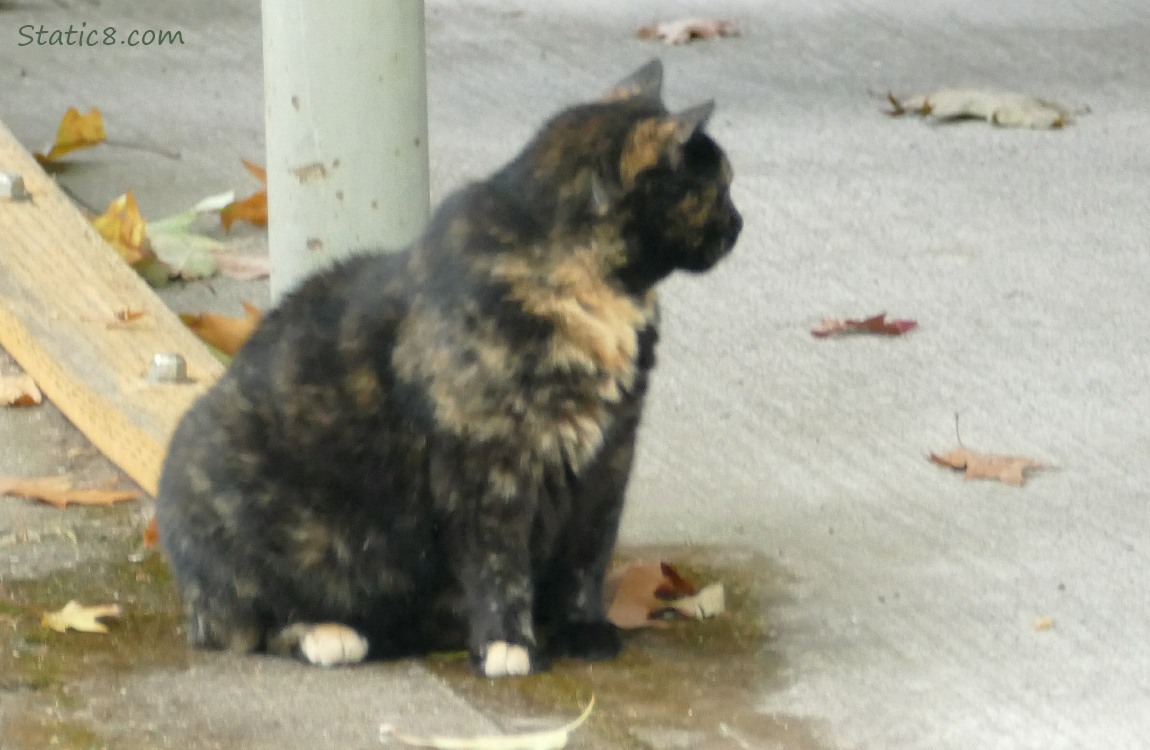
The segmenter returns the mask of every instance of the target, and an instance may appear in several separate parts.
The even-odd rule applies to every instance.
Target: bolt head
[[[180,354],[169,352],[158,352],[153,355],[145,380],[155,383],[184,383],[191,382],[187,375],[187,369],[186,360]]]

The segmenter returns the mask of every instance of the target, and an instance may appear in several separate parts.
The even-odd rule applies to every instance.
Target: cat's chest
[[[529,317],[546,322],[546,334],[522,334],[482,318],[469,322],[429,309],[410,320],[396,348],[394,362],[400,377],[424,389],[438,429],[465,439],[497,444],[548,464],[564,464],[575,470],[592,460],[619,419],[636,417],[651,358],[658,309],[654,292],[638,300],[618,292],[588,276],[580,267],[560,268],[547,284],[513,286],[510,297]]]

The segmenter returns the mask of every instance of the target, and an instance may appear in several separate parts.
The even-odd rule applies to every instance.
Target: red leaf
[[[822,320],[816,328],[811,330],[812,335],[819,338],[823,338],[844,333],[868,333],[884,335],[901,335],[917,327],[917,321],[906,319],[894,319],[887,321],[885,312],[874,316],[860,320],[827,318]]]

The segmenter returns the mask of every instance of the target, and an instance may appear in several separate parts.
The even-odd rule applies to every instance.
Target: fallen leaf
[[[159,543],[159,535],[157,521],[154,515],[147,525],[143,534],[143,546],[147,549],[155,549]]]
[[[686,18],[673,21],[656,23],[652,26],[644,26],[637,30],[636,34],[639,38],[648,39],[652,38],[661,39],[667,45],[685,44],[696,39],[706,40],[729,36],[739,36],[739,31],[733,23],[725,20],[698,18]]]
[[[77,489],[72,487],[70,480],[65,477],[46,477],[30,479],[7,477],[0,477],[0,495],[6,494],[43,502],[63,510],[69,504],[96,506],[105,506],[138,499],[140,495],[139,491],[124,489]]]
[[[958,470],[965,470],[965,479],[991,479],[1019,487],[1024,481],[1024,472],[1027,470],[1053,468],[1049,465],[1025,457],[984,454],[960,447],[942,455],[931,453],[929,459],[936,464]]]
[[[712,583],[705,586],[695,594],[670,602],[670,607],[676,612],[686,618],[699,620],[713,618],[725,612],[725,590],[722,583]]]
[[[55,142],[46,153],[35,153],[35,157],[41,164],[52,161],[70,152],[95,145],[106,141],[105,127],[100,111],[93,107],[87,114],[81,115],[75,107],[70,107],[64,115],[58,128]]]
[[[129,264],[133,265],[148,258],[151,254],[146,245],[146,223],[141,215],[136,201],[132,193],[128,191],[111,202],[104,213],[91,221],[102,237],[110,243]]]
[[[907,113],[929,116],[941,121],[951,121],[961,119],[983,119],[993,124],[1005,127],[1022,127],[1036,129],[1058,129],[1072,121],[1071,113],[1060,105],[1028,95],[1011,92],[971,89],[942,89],[934,92],[899,99],[889,92],[887,98],[893,108],[887,113],[892,116],[900,116]]]
[[[217,275],[218,269],[213,252],[220,247],[220,242],[210,237],[189,232],[168,232],[154,231],[150,225],[147,232],[151,248],[159,260],[169,268],[171,277],[192,281],[208,278]]]
[[[259,181],[266,186],[267,182],[267,178],[266,169],[259,165],[244,159],[241,159],[243,166]]]
[[[235,355],[258,325],[262,315],[256,307],[247,302],[243,302],[245,317],[234,317],[209,312],[198,314],[181,314],[180,319],[202,340],[228,355]]]
[[[267,185],[266,170],[262,167],[246,160],[242,160],[243,165],[257,179],[265,185],[265,189],[261,190],[238,201],[233,201],[220,210],[220,220],[225,231],[230,231],[231,226],[235,221],[242,220],[261,226],[266,226],[268,221],[266,183]]]
[[[172,277],[191,281],[214,276],[219,270],[213,253],[223,245],[219,240],[191,231],[193,223],[203,215],[220,211],[235,201],[235,191],[228,191],[217,195],[208,196],[189,209],[177,214],[147,223],[147,236],[155,255],[170,268]]]
[[[551,730],[529,733],[467,737],[429,736],[419,736],[407,734],[390,725],[381,725],[380,730],[381,740],[393,739],[407,746],[429,748],[437,750],[559,750],[566,747],[571,733],[585,723],[594,708],[595,700],[593,695],[590,701],[579,717],[565,725]]]
[[[43,614],[41,621],[43,626],[58,632],[63,633],[70,629],[83,632],[94,633],[108,633],[107,627],[97,620],[106,617],[119,617],[123,614],[120,606],[115,604],[85,606],[74,600],[68,602],[64,607],[57,611]]]
[[[1043,631],[1053,629],[1053,620],[1049,617],[1037,617],[1033,624],[1033,628],[1038,631]]]
[[[22,406],[37,405],[42,402],[42,393],[31,377],[26,374],[0,376],[0,406]]]
[[[724,593],[721,584],[712,584],[701,590],[685,578],[669,563],[657,561],[638,561],[617,568],[608,575],[605,586],[608,620],[620,628],[665,627],[666,623],[659,618],[670,611],[691,619],[700,619],[718,614],[723,610]]]
[[[917,327],[917,322],[913,320],[894,319],[887,321],[885,312],[862,320],[828,318],[822,320],[818,326],[810,331],[813,336],[823,338],[842,333],[868,333],[888,335],[900,335]]]
[[[218,249],[213,251],[213,256],[221,274],[230,278],[241,280],[254,280],[268,277],[270,273],[270,259],[268,253],[252,253]]]

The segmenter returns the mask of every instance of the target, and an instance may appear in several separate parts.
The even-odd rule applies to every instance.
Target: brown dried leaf
[[[685,18],[667,22],[660,22],[650,26],[641,27],[636,33],[639,38],[648,39],[660,39],[667,45],[685,44],[696,39],[706,40],[730,36],[738,36],[739,32],[734,23],[726,20],[698,18]]]
[[[241,160],[245,168],[261,182],[265,185],[264,189],[229,204],[220,210],[220,221],[225,231],[229,231],[232,224],[238,220],[243,220],[259,226],[266,226],[268,221],[268,211],[266,186],[267,182],[266,171],[263,167],[246,160]]]
[[[25,478],[0,477],[0,495],[6,494],[46,503],[62,510],[70,504],[94,506],[106,506],[137,499],[142,495],[138,491],[123,489],[74,489],[68,477],[45,477],[29,479]]]
[[[181,314],[180,319],[202,340],[228,355],[235,355],[259,324],[261,317],[260,310],[247,302],[242,302],[245,312],[245,317],[232,317],[209,312],[198,314]]]
[[[123,614],[120,606],[115,604],[84,606],[74,600],[68,602],[64,607],[57,611],[42,614],[41,622],[43,626],[58,632],[63,633],[70,629],[83,632],[96,633],[107,633],[108,629],[104,624],[99,622],[99,618],[110,617],[119,617]]]
[[[0,406],[24,406],[37,405],[42,402],[42,393],[31,377],[26,374],[0,376]]]
[[[886,335],[900,335],[917,327],[917,321],[906,319],[894,319],[887,321],[885,312],[861,320],[828,318],[822,320],[818,326],[810,331],[813,336],[823,338],[844,333],[866,333]]]
[[[696,617],[693,613],[705,608],[714,608],[714,590],[706,594],[706,601],[701,603],[693,598],[704,595],[696,586],[685,578],[669,563],[657,561],[638,561],[623,566],[612,571],[606,579],[605,594],[608,604],[607,619],[619,628],[629,629],[648,627],[666,627],[665,623],[653,616],[672,610],[689,617]]]
[[[957,470],[965,470],[965,479],[988,479],[997,480],[1010,485],[1019,486],[1023,484],[1026,470],[1053,468],[1052,466],[1029,458],[978,453],[962,446],[942,455],[931,453],[929,457],[933,463]]]

